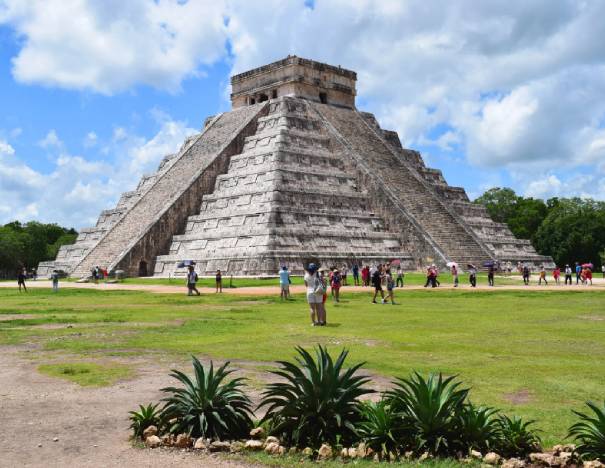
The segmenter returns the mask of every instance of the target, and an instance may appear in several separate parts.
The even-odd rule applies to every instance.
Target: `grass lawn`
[[[413,370],[456,374],[472,388],[471,400],[537,420],[547,446],[562,440],[573,417],[570,410],[581,408],[585,400],[603,401],[605,397],[605,291],[476,291],[432,290],[398,291],[399,305],[372,305],[367,294],[349,294],[339,305],[328,304],[328,327],[311,328],[302,294],[286,304],[273,297],[212,295],[196,297],[140,292],[63,289],[57,295],[46,289],[32,289],[26,294],[10,289],[1,289],[0,297],[0,345],[33,344],[31,354],[41,366],[40,370],[84,383],[90,377],[95,384],[111,383],[130,374],[107,363],[115,355],[159,353],[183,357],[193,353],[217,358],[247,361],[260,369],[271,367],[271,361],[293,357],[296,344],[308,347],[320,342],[336,352],[344,346],[350,349],[350,362],[367,361],[366,367],[370,372],[387,377],[406,376]],[[99,365],[81,367],[83,362]]]

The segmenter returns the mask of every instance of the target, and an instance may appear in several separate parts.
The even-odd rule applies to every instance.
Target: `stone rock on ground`
[[[359,458],[365,458],[367,454],[367,449],[365,443],[364,444],[363,442],[359,444],[356,449],[356,457]]]
[[[193,448],[197,450],[203,450],[207,448],[207,446],[203,438],[201,437],[196,440],[194,445]]]
[[[348,447],[347,449],[346,447],[342,449],[340,453],[341,458],[345,459],[349,457]]]
[[[494,452],[488,452],[483,458],[483,462],[489,465],[498,465],[501,459],[500,455]]]
[[[265,432],[264,428],[260,427],[256,427],[251,430],[249,434],[252,439],[261,439],[265,437]]]
[[[483,459],[483,454],[480,452],[475,450],[471,450],[470,455],[471,458],[479,459]]]
[[[278,454],[279,446],[279,444],[274,442],[271,442],[267,444],[266,445],[264,450],[267,454],[274,455]]]
[[[210,452],[229,452],[231,448],[231,444],[229,442],[223,441],[212,441],[208,447],[208,448]]]
[[[353,447],[351,447],[347,449],[348,453],[348,457],[353,459],[357,457],[357,449]]]
[[[510,458],[512,459],[505,460],[502,464],[502,468],[524,468],[526,465],[525,461],[521,460],[517,458]]]
[[[333,457],[333,452],[331,446],[327,444],[322,444],[318,452],[318,458],[321,459],[329,459]]]
[[[274,443],[278,445],[280,444],[280,442],[278,438],[273,436],[270,436],[266,438],[265,442],[265,446],[270,445],[268,444]]]
[[[151,437],[146,438],[145,443],[149,448],[155,448],[160,446],[161,444],[161,440],[158,436],[154,435],[150,436]]]
[[[187,448],[192,446],[193,442],[193,440],[189,435],[185,434],[178,434],[176,440],[174,443],[174,447],[181,448]]]
[[[308,457],[311,457],[313,454],[313,450],[309,447],[307,447],[303,449],[302,454]]]
[[[545,466],[553,466],[557,464],[556,461],[555,456],[549,453],[531,453],[529,456],[530,461],[535,464]]]
[[[240,441],[233,441],[230,445],[230,451],[234,453],[238,453],[243,451],[244,449],[244,443]]]
[[[257,451],[262,450],[264,445],[263,441],[257,440],[248,440],[247,442],[246,440],[244,447],[246,450]]]
[[[157,435],[158,434],[158,430],[156,426],[154,425],[149,425],[143,432],[143,439],[147,439],[148,437]]]
[[[597,460],[593,460],[591,461],[585,461],[583,464],[583,468],[601,468],[605,467],[605,464],[604,464]]]
[[[175,441],[175,437],[169,434],[162,436],[161,441],[163,446],[170,447],[174,445]]]

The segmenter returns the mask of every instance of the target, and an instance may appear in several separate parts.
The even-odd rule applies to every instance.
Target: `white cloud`
[[[1,139],[0,140],[0,155],[13,155],[15,151],[13,147],[7,142]]]
[[[17,81],[73,89],[91,90],[105,94],[120,92],[140,83],[173,91],[178,90],[182,79],[200,74],[200,66],[211,64],[224,55],[226,38],[223,18],[224,2],[212,0],[200,0],[185,2],[178,0],[130,0],[126,2],[115,0],[96,1],[90,0],[1,0],[0,5],[0,24],[5,23],[13,27],[21,39],[22,48],[13,60],[13,75]]]
[[[90,148],[96,145],[98,140],[98,135],[94,132],[92,131],[87,133],[83,141],[83,143],[84,147],[89,148]]]
[[[0,199],[12,201],[0,210],[0,225],[15,219],[25,221],[34,219],[46,222],[57,222],[63,225],[79,228],[94,225],[101,210],[109,208],[116,203],[121,193],[135,188],[142,175],[154,171],[162,157],[178,150],[185,138],[196,132],[182,122],[167,119],[160,127],[157,133],[148,139],[124,132],[124,138],[107,149],[115,156],[112,163],[102,161],[88,160],[81,156],[68,154],[64,149],[54,161],[54,165],[50,172],[42,173],[23,162],[8,143],[0,140],[0,152],[3,156],[0,160]],[[3,151],[4,145],[11,150]]]
[[[127,134],[126,130],[122,127],[116,127],[114,129],[112,138],[114,142],[118,142],[123,140],[127,138]]]
[[[51,147],[59,148],[63,146],[63,143],[59,137],[54,129],[51,129],[46,135],[43,139],[38,142],[39,146],[43,148],[53,148]]]

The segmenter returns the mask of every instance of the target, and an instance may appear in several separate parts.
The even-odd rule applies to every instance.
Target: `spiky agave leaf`
[[[355,435],[355,424],[359,419],[358,403],[361,396],[373,392],[363,386],[370,380],[366,377],[355,375],[364,363],[357,364],[347,369],[342,369],[349,351],[342,350],[335,362],[325,347],[319,346],[315,350],[315,359],[302,347],[295,348],[298,354],[294,363],[283,361],[276,361],[280,368],[271,372],[286,381],[269,384],[263,394],[259,408],[268,407],[263,421],[272,421],[272,432],[293,445],[317,447],[324,442],[335,443],[339,439],[343,444],[353,440]]]
[[[496,446],[499,439],[499,425],[496,417],[498,410],[490,407],[476,406],[469,402],[461,407],[457,415],[456,432],[458,436],[457,443],[460,449],[464,451],[477,450],[483,452],[487,451]]]
[[[405,447],[405,429],[399,416],[384,399],[376,403],[370,402],[361,402],[360,407],[361,420],[357,426],[359,435],[362,440],[382,458],[391,454],[398,456],[401,447]]]
[[[161,413],[165,420],[176,420],[169,429],[171,433],[187,433],[194,437],[214,438],[221,440],[226,440],[246,436],[252,425],[252,408],[250,400],[243,392],[243,378],[237,378],[224,382],[233,371],[228,369],[229,361],[215,370],[212,360],[207,370],[196,357],[192,356],[192,361],[194,372],[193,379],[178,370],[172,370],[170,375],[181,383],[183,387],[167,387],[160,390],[171,395],[161,400],[165,403]]]
[[[540,451],[541,449],[541,440],[538,434],[539,430],[529,428],[536,422],[532,420],[525,421],[521,418],[517,416],[509,417],[505,415],[500,415],[497,420],[499,431],[499,435],[496,449],[500,455],[507,457],[518,457],[523,458],[530,453]]]
[[[572,425],[569,429],[568,437],[573,437],[577,443],[576,451],[582,459],[587,460],[598,459],[605,463],[605,401],[602,408],[591,402],[585,402],[594,415],[573,411],[581,420]]]
[[[134,437],[142,437],[145,430],[150,426],[155,426],[159,428],[161,424],[161,418],[160,411],[156,409],[160,403],[155,404],[149,403],[147,406],[139,405],[139,411],[129,411],[130,416],[129,418],[131,422],[130,429],[132,429]]]
[[[435,455],[442,455],[451,453],[454,447],[456,416],[465,402],[470,389],[460,388],[461,382],[455,381],[456,376],[444,378],[442,374],[431,374],[425,379],[419,372],[414,372],[410,378],[399,378],[394,384],[394,388],[385,394],[394,410],[400,413],[405,424],[413,433],[413,450],[419,453],[427,451]]]

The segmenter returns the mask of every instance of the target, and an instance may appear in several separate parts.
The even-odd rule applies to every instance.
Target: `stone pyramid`
[[[327,265],[375,264],[399,258],[406,269],[419,269],[428,263],[444,264],[449,261],[482,265],[487,260],[553,266],[551,258],[538,255],[528,241],[515,238],[506,225],[491,221],[484,207],[470,202],[463,188],[449,187],[439,170],[427,168],[418,152],[402,148],[397,133],[381,129],[373,115],[355,110],[355,72],[294,56],[232,77],[232,111],[208,118],[201,133],[188,139],[177,154],[165,157],[155,175],[145,176],[135,191],[123,194],[116,208],[102,212],[95,228],[83,229],[74,245],[62,247],[55,261],[39,265],[39,275],[53,268],[61,268],[73,276],[85,276],[96,265],[112,270],[123,269],[130,275],[179,276],[186,271],[178,266],[183,260],[194,260],[199,274],[211,274],[218,269],[233,275],[274,275],[282,264],[297,272],[311,260]]]

